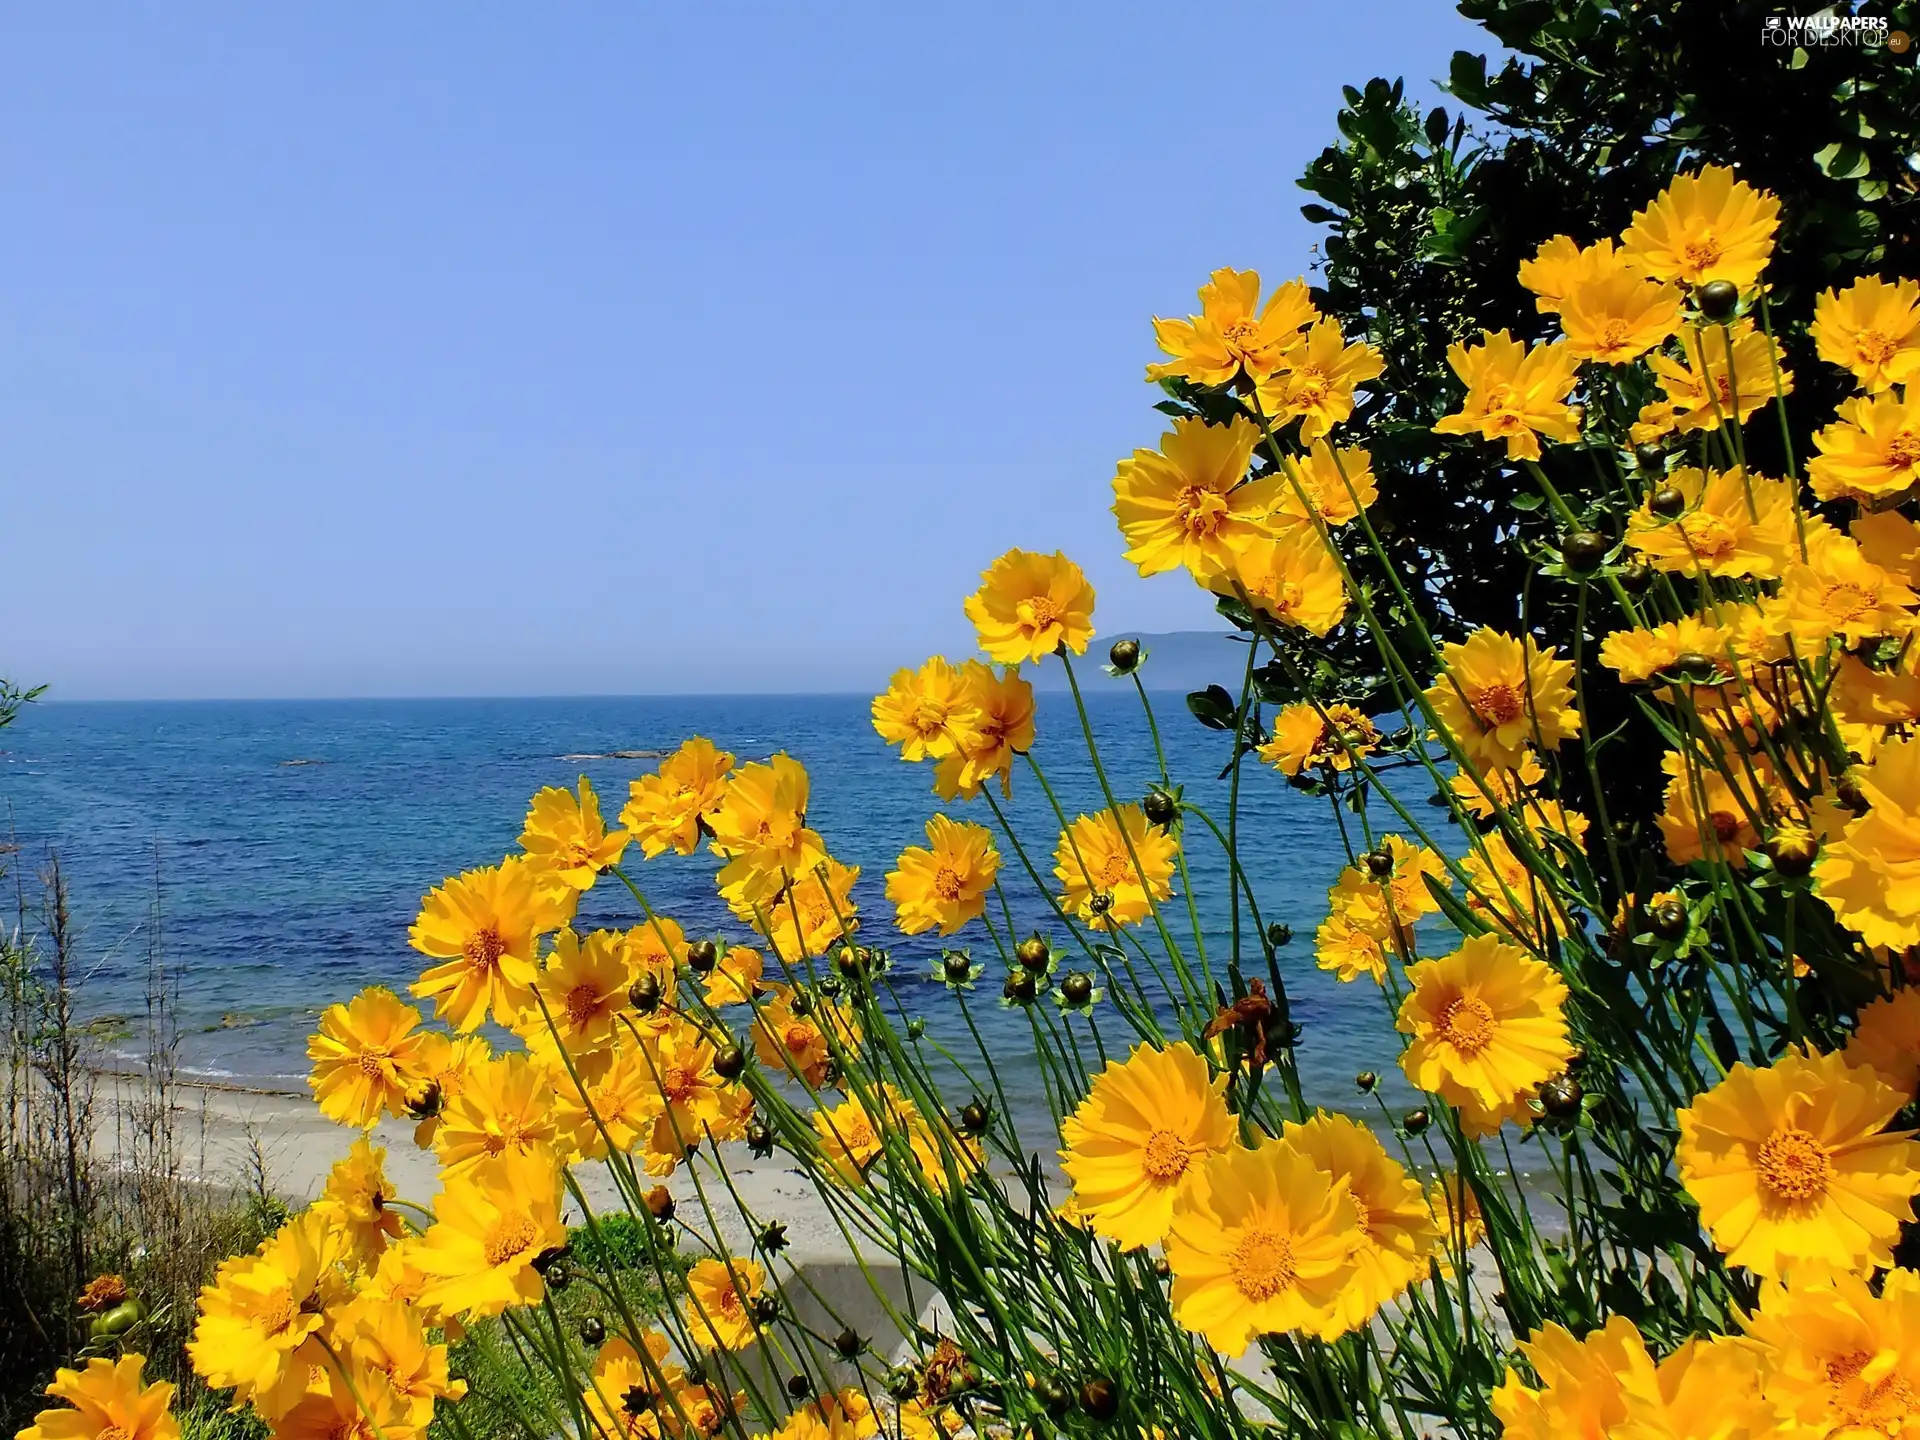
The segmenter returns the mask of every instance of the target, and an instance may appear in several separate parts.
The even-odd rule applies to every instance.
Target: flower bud
[[[1423,1108],[1416,1108],[1406,1112],[1402,1119],[1402,1128],[1409,1135],[1419,1135],[1428,1128],[1431,1118],[1427,1110]]]
[[[1739,291],[1735,285],[1725,280],[1713,280],[1702,286],[1695,292],[1701,315],[1711,321],[1722,325],[1733,317],[1738,307]]]
[[[1659,938],[1669,941],[1678,941],[1688,934],[1690,927],[1690,917],[1687,907],[1677,900],[1666,900],[1653,907],[1649,916],[1652,930]]]
[[[745,1067],[746,1057],[743,1050],[737,1044],[727,1043],[716,1051],[713,1063],[714,1070],[722,1078],[728,1080],[738,1079]]]
[[[1061,995],[1068,1004],[1078,1006],[1087,1004],[1091,1001],[1094,987],[1091,976],[1081,970],[1068,973],[1061,984]]]
[[[795,1401],[806,1400],[813,1392],[813,1385],[809,1377],[802,1373],[796,1373],[788,1378],[784,1387],[788,1396]]]
[[[606,1334],[604,1323],[597,1317],[589,1315],[579,1322],[578,1332],[583,1343],[596,1348],[605,1342]]]
[[[1591,530],[1579,530],[1568,533],[1561,542],[1560,552],[1563,563],[1569,572],[1581,576],[1590,575],[1600,569],[1611,546],[1605,534]]]
[[[970,980],[972,975],[972,960],[966,952],[950,951],[945,953],[942,960],[942,973],[947,983],[958,985],[963,984]]]
[[[1654,491],[1648,501],[1648,507],[1652,514],[1663,519],[1674,519],[1685,513],[1687,501],[1684,494],[1675,487],[1664,485]]]
[[[1781,829],[1765,843],[1764,852],[1777,872],[1789,878],[1799,878],[1811,872],[1819,851],[1818,839],[1810,830],[1795,826]]]
[[[1016,949],[1016,957],[1023,968],[1031,972],[1038,973],[1046,970],[1051,960],[1050,950],[1045,941],[1036,935],[1021,942]]]
[[[990,1117],[987,1106],[977,1098],[968,1102],[961,1110],[959,1115],[960,1127],[967,1135],[977,1137],[987,1130]]]
[[[1119,1388],[1113,1380],[1103,1375],[1096,1375],[1089,1378],[1081,1385],[1078,1398],[1081,1409],[1094,1419],[1102,1421],[1111,1420],[1119,1411]]]
[[[1355,1082],[1357,1090],[1362,1094],[1371,1094],[1378,1084],[1378,1077],[1376,1073],[1371,1071],[1363,1071],[1356,1075]]]
[[[1392,876],[1394,865],[1394,855],[1388,847],[1382,847],[1366,852],[1364,859],[1368,870],[1376,879],[1384,879]]]
[[[1037,995],[1037,986],[1032,974],[1022,971],[1010,975],[1003,986],[1003,997],[1018,1003],[1030,1003]]]
[[[1142,809],[1147,822],[1164,828],[1172,823],[1178,812],[1178,805],[1173,796],[1163,789],[1155,788],[1148,791],[1142,800]]]
[[[1115,641],[1110,650],[1109,655],[1110,664],[1115,672],[1123,675],[1132,673],[1138,665],[1140,658],[1140,648],[1137,640],[1127,638]]]
[[[689,968],[699,975],[705,976],[714,969],[718,959],[717,945],[712,940],[702,939],[688,944],[686,957]]]
[[[1284,923],[1275,923],[1268,926],[1266,936],[1269,945],[1276,949],[1287,946],[1293,938],[1293,932],[1290,926]]]
[[[1550,1078],[1541,1084],[1538,1093],[1542,1107],[1547,1116],[1561,1120],[1576,1118],[1580,1113],[1584,1092],[1579,1082],[1563,1072]]]
[[[643,1015],[650,1015],[656,1012],[662,1000],[662,988],[659,978],[650,972],[636,979],[629,988],[628,997],[634,1009]]]
[[[834,1340],[835,1350],[844,1358],[850,1360],[856,1359],[865,1348],[865,1340],[850,1327],[842,1329]]]

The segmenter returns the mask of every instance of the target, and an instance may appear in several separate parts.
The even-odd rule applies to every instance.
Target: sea
[[[903,1011],[964,1060],[975,1050],[953,994],[934,978],[943,947],[970,947],[991,974],[967,1001],[1024,1130],[1045,1113],[1029,1015],[999,1003],[999,954],[978,923],[950,939],[899,934],[884,894],[885,876],[938,808],[929,766],[903,763],[874,731],[864,695],[731,696],[32,704],[0,738],[0,831],[9,911],[20,908],[29,931],[40,923],[41,875],[56,856],[69,888],[81,1014],[110,1056],[132,1064],[155,948],[175,975],[184,1071],[212,1082],[297,1092],[304,1087],[306,1041],[322,1008],[372,983],[404,988],[423,964],[406,940],[423,895],[446,876],[512,851],[531,794],[589,776],[611,820],[635,779],[688,737],[703,734],[744,761],[787,751],[812,775],[811,822],[837,857],[862,868],[856,890],[864,942],[890,951],[889,983]],[[1380,1072],[1389,1101],[1401,1101],[1392,1018],[1377,986],[1341,983],[1314,967],[1311,942],[1347,850],[1326,799],[1301,794],[1250,755],[1241,780],[1237,842],[1264,921],[1291,926],[1295,939],[1279,952],[1308,1100],[1358,1114],[1372,1108],[1355,1094],[1356,1071]],[[1160,774],[1145,711],[1131,684],[1095,673],[1085,708],[1109,784],[1120,798],[1139,798]],[[1177,692],[1151,696],[1173,781],[1226,827],[1231,737],[1198,724]],[[750,940],[715,895],[709,854],[642,861],[634,846],[625,866],[653,907],[695,934]],[[1071,695],[1040,694],[1035,757],[1069,815],[1099,808],[1103,797]],[[1232,918],[1225,852],[1204,825],[1189,819],[1183,833],[1206,952],[1217,977],[1231,952]],[[1008,811],[1046,885],[1059,824],[1032,771],[1018,767]],[[1002,839],[1003,882],[1019,931],[1067,940],[1040,889]],[[630,925],[639,912],[622,885],[605,878],[583,905],[581,924]],[[1127,1032],[1109,1003],[1094,1019],[1109,1048],[1124,1045]],[[1184,896],[1164,910],[1191,955]],[[1245,972],[1265,969],[1243,913]],[[978,800],[950,808],[992,827],[992,813]]]

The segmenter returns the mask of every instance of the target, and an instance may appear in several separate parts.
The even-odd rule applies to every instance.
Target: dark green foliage
[[[597,1218],[598,1234],[584,1226],[576,1226],[569,1230],[569,1243],[579,1265],[601,1272],[611,1269],[643,1271],[650,1265],[650,1252],[643,1222],[627,1215],[614,1213]]]
[[[1798,52],[1761,43],[1771,4],[1688,0],[1464,0],[1459,9],[1516,54],[1503,64],[1465,51],[1453,56],[1447,86],[1459,105],[1420,115],[1405,103],[1400,83],[1377,79],[1347,93],[1338,121],[1342,140],[1311,163],[1300,184],[1320,199],[1302,212],[1328,228],[1315,299],[1323,310],[1382,351],[1386,371],[1357,409],[1350,429],[1370,446],[1381,498],[1370,514],[1398,570],[1442,637],[1484,624],[1515,630],[1534,550],[1551,544],[1556,524],[1527,476],[1484,441],[1431,434],[1432,423],[1456,407],[1461,390],[1445,360],[1448,345],[1485,327],[1540,339],[1551,325],[1516,279],[1518,266],[1557,233],[1585,244],[1621,232],[1679,171],[1724,163],[1781,199],[1784,223],[1768,273],[1775,314],[1810,316],[1814,293],[1863,273],[1920,275],[1920,78],[1913,51],[1824,47]],[[1800,333],[1781,336],[1798,385],[1789,405],[1799,438],[1847,392],[1841,376],[1816,362]],[[1549,450],[1547,466],[1575,504],[1595,487],[1596,470],[1578,452]],[[1781,474],[1776,427],[1754,423],[1757,467]],[[1864,7],[1920,34],[1920,7]]]

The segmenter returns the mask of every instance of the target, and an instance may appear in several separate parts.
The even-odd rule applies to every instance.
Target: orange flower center
[[[566,1012],[569,1023],[576,1028],[583,1027],[594,1019],[599,1010],[601,998],[596,988],[590,984],[582,983],[573,987],[567,994],[565,1004]]]
[[[1292,614],[1298,609],[1304,598],[1303,588],[1299,584],[1289,581],[1282,581],[1269,587],[1269,597],[1271,608],[1276,616],[1284,617]]]
[[[290,1291],[283,1289],[277,1291],[262,1305],[257,1313],[258,1324],[268,1336],[278,1335],[286,1330],[293,1322],[296,1312]]]
[[[742,1298],[738,1291],[730,1285],[717,1296],[717,1308],[723,1317],[731,1319],[739,1318],[745,1313]]]
[[[1190,1165],[1191,1150],[1183,1139],[1172,1131],[1161,1129],[1151,1133],[1144,1148],[1142,1159],[1143,1168],[1152,1179],[1163,1184],[1179,1179]]]
[[[1176,518],[1190,538],[1199,539],[1210,537],[1219,531],[1229,517],[1228,507],[1223,497],[1213,491],[1197,485],[1190,485],[1181,489],[1176,506]]]
[[[1760,1145],[1755,1157],[1755,1168],[1761,1185],[1777,1199],[1791,1203],[1819,1200],[1829,1188],[1833,1173],[1828,1151],[1814,1136],[1803,1130],[1790,1126],[1777,1129]]]
[[[813,1027],[796,1022],[788,1025],[783,1032],[784,1045],[790,1052],[799,1052],[808,1049],[816,1036]]]
[[[1328,375],[1319,366],[1307,365],[1295,370],[1289,380],[1289,400],[1297,408],[1307,408],[1321,404],[1326,398],[1330,385]]]
[[[1290,1237],[1284,1231],[1267,1224],[1255,1223],[1244,1231],[1232,1254],[1230,1267],[1236,1286],[1248,1300],[1256,1303],[1268,1300],[1290,1288],[1296,1279],[1296,1262]]]
[[[1739,833],[1741,822],[1739,816],[1724,810],[1710,811],[1709,819],[1717,839],[1724,844],[1732,840]]]
[[[1702,272],[1717,263],[1724,254],[1724,248],[1718,240],[1710,235],[1704,235],[1687,242],[1682,253],[1687,265],[1692,272]]]
[[[511,1148],[524,1148],[525,1130],[518,1121],[510,1117],[502,1117],[499,1122],[499,1129],[486,1135],[482,1143],[487,1153],[496,1156]]]
[[[1497,728],[1517,720],[1523,712],[1522,695],[1515,687],[1504,682],[1496,682],[1482,687],[1473,698],[1472,708],[1477,717],[1489,727]]]
[[[1240,317],[1222,326],[1220,332],[1223,342],[1231,352],[1244,355],[1257,347],[1260,335],[1259,321],[1251,317]]]
[[[356,1060],[357,1068],[365,1075],[377,1081],[385,1078],[391,1057],[390,1051],[384,1047],[368,1046],[361,1051]]]
[[[1116,852],[1107,855],[1099,867],[1095,877],[1097,887],[1103,890],[1112,891],[1132,878],[1131,867],[1127,857],[1123,854]]]
[[[1846,582],[1836,582],[1826,587],[1822,597],[1822,607],[1832,615],[1844,621],[1855,621],[1873,612],[1878,601],[1874,592],[1862,586]]]
[[[959,874],[952,867],[943,865],[937,869],[932,882],[932,888],[935,895],[944,902],[951,903],[957,901],[963,893],[963,883]]]
[[[684,1102],[698,1087],[698,1074],[688,1066],[677,1064],[670,1064],[662,1068],[660,1078],[663,1092],[670,1102]]]
[[[929,698],[922,698],[916,705],[911,718],[911,725],[920,735],[931,735],[937,733],[945,726],[947,719],[947,706]]]
[[[518,1215],[508,1215],[501,1218],[488,1232],[483,1242],[483,1251],[486,1263],[491,1268],[498,1268],[521,1256],[534,1242],[538,1234],[537,1226],[530,1218]]]
[[[1848,1427],[1898,1433],[1899,1423],[1908,1419],[1920,1406],[1920,1396],[1906,1376],[1895,1371],[1873,1384],[1848,1393],[1873,1356],[1862,1350],[1827,1363],[1827,1381],[1837,1393],[1833,1398],[1833,1409]]]
[[[1889,467],[1902,469],[1920,466],[1920,432],[1904,430],[1891,437],[1886,448],[1886,460]]]
[[[1026,613],[1028,624],[1036,631],[1059,623],[1060,617],[1059,608],[1049,595],[1036,595],[1023,601],[1021,607]]]
[[[106,1424],[95,1433],[95,1440],[132,1440],[131,1432],[115,1424]]]
[[[500,958],[506,951],[506,944],[496,929],[489,925],[475,933],[466,943],[464,950],[465,959],[476,969],[491,970],[496,967]]]
[[[1704,563],[1713,563],[1726,558],[1738,548],[1738,539],[1729,525],[1717,516],[1699,513],[1681,522],[1679,526],[1688,547]]]
[[[1504,415],[1510,416],[1521,408],[1518,392],[1511,385],[1498,383],[1488,387],[1485,393],[1485,407],[1489,416]]]
[[[1441,1014],[1440,1036],[1456,1050],[1468,1056],[1476,1055],[1492,1041],[1496,1027],[1496,1017],[1490,1006],[1476,997],[1460,997],[1450,1001]]]
[[[1882,332],[1871,328],[1863,328],[1856,336],[1856,352],[1859,359],[1870,366],[1884,365],[1898,353],[1900,346],[1896,340]]]
[[[1608,319],[1602,329],[1597,348],[1604,353],[1615,353],[1629,348],[1633,330],[1626,320],[1617,317]]]

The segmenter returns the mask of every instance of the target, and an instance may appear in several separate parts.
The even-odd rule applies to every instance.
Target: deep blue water
[[[813,775],[812,822],[838,857],[859,864],[863,938],[893,947],[897,991],[938,1037],[960,1033],[952,998],[929,978],[941,941],[894,932],[883,877],[935,808],[930,767],[906,765],[872,731],[861,696],[39,704],[0,737],[0,787],[31,899],[33,871],[57,849],[82,931],[85,1005],[96,1015],[140,1015],[157,859],[165,953],[182,970],[183,1059],[199,1073],[290,1086],[304,1074],[304,1042],[319,1008],[375,981],[403,987],[420,966],[405,937],[424,892],[453,871],[494,860],[513,847],[529,795],[588,773],[611,821],[647,760],[565,759],[620,750],[666,751],[697,732],[748,760],[785,748]],[[1266,919],[1291,923],[1299,937],[1281,955],[1303,1041],[1310,1097],[1347,1107],[1356,1069],[1394,1070],[1390,1022],[1374,985],[1342,986],[1312,965],[1311,940],[1345,851],[1324,800],[1302,796],[1250,759],[1242,787],[1242,851]],[[636,847],[626,863],[654,906],[696,933],[740,933],[713,891],[709,856],[640,862]],[[1154,698],[1175,779],[1225,824],[1227,739],[1196,724],[1176,694]],[[1137,798],[1158,773],[1141,708],[1130,692],[1090,696],[1089,707],[1111,782],[1123,798]],[[1069,696],[1041,695],[1037,756],[1070,812],[1101,804]],[[1228,890],[1219,846],[1193,822],[1185,835],[1211,957],[1227,952]],[[997,979],[974,992],[988,1041],[1023,1090],[1033,1083],[1026,1019],[997,1006]],[[1057,825],[1031,774],[1015,771],[1015,820],[1048,884]],[[1059,934],[1030,880],[1010,852],[1001,871],[1020,925]],[[586,919],[632,924],[632,900],[610,879],[589,896]],[[993,946],[977,925],[954,940],[989,956]],[[984,802],[957,808],[992,826]],[[1261,973],[1250,935],[1248,974]]]

